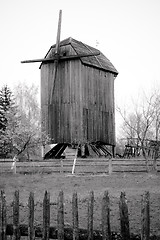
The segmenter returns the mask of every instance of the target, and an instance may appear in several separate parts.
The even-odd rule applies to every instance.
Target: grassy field
[[[150,191],[150,199],[151,205],[150,209],[151,221],[151,233],[153,234],[160,235],[160,174],[155,175],[144,173],[136,173],[128,174],[123,173],[119,174],[114,173],[111,175],[104,174],[98,175],[81,175],[59,174],[25,174],[0,173],[0,189],[5,191],[8,208],[7,215],[8,219],[8,223],[12,223],[12,212],[11,205],[13,198],[14,191],[18,189],[20,192],[20,219],[21,223],[26,223],[27,219],[27,205],[29,192],[33,191],[35,195],[35,225],[42,225],[42,203],[45,190],[50,191],[51,201],[51,225],[56,225],[57,214],[56,207],[57,197],[60,190],[64,190],[65,204],[65,225],[68,226],[72,225],[72,220],[71,201],[73,192],[77,190],[79,202],[79,217],[80,227],[85,228],[87,227],[87,223],[86,219],[87,213],[87,200],[89,192],[93,189],[95,198],[94,211],[94,229],[101,229],[101,203],[104,191],[108,190],[110,198],[111,208],[111,230],[119,232],[120,227],[119,218],[119,213],[118,204],[121,191],[125,191],[128,203],[130,218],[130,228],[132,233],[140,234],[140,223],[141,201],[142,194],[146,191]]]

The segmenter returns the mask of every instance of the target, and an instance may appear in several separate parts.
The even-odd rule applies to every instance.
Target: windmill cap
[[[86,54],[99,53],[99,55],[91,56],[80,57],[81,62],[85,65],[93,66],[94,67],[105,70],[105,71],[113,73],[116,77],[118,75],[118,71],[116,69],[107,57],[101,52],[97,49],[90,46],[80,41],[76,40],[71,37],[70,37],[66,39],[65,39],[60,42],[60,49],[64,46],[71,45],[75,53],[76,56],[76,54],[79,55]],[[53,53],[56,46],[56,44],[52,45],[45,57],[46,59],[50,54],[52,51]]]

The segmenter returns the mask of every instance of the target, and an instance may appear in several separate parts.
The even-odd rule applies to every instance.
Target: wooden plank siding
[[[112,73],[106,72],[96,68],[92,68],[88,66],[82,65],[83,79],[82,78],[83,88],[83,99],[82,103],[83,111],[83,120],[84,138],[88,141],[102,141],[108,144],[115,145],[115,126],[114,95],[114,76]]]
[[[41,68],[41,97],[42,129],[48,133],[53,140],[54,144],[56,142],[81,142],[102,141],[108,144],[115,145],[115,124],[114,101],[114,74],[101,69],[82,64],[81,58],[74,60],[67,60],[59,62],[56,79],[52,104],[50,106],[49,101],[50,93],[53,82],[53,71],[54,63],[48,63],[46,64],[42,63]],[[68,54],[76,54],[71,45],[66,45],[61,47],[61,54],[64,52]],[[49,56],[53,55],[53,50],[47,54]]]

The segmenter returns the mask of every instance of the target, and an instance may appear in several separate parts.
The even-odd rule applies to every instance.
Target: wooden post
[[[44,160],[45,150],[45,145],[42,144],[41,149],[41,156]]]
[[[122,239],[127,240],[131,239],[130,238],[130,235],[129,220],[128,210],[127,201],[126,199],[125,192],[121,192],[120,200],[119,204],[120,218],[121,233]]]
[[[77,147],[77,148],[74,159],[72,170],[72,174],[76,173],[75,172],[75,167],[78,154],[79,143]]]
[[[110,220],[110,207],[109,198],[108,191],[106,191],[105,190],[104,195],[102,199],[102,239],[105,240],[111,239],[111,235]]]
[[[13,240],[20,240],[20,236],[19,221],[19,192],[20,191],[16,190],[14,195],[13,204]]]
[[[28,240],[34,240],[35,238],[34,222],[34,193],[30,192],[30,195],[28,201]]]
[[[59,194],[57,204],[58,211],[57,214],[57,231],[58,229],[57,236],[58,240],[64,240],[64,198],[63,191],[60,191]]]
[[[75,172],[75,167],[77,158],[75,157],[73,162],[72,173],[73,175]]]
[[[115,157],[115,145],[113,145],[112,148],[112,153],[114,159]]]
[[[50,195],[46,190],[45,193],[43,203],[43,235],[42,239],[45,240],[49,240],[49,236],[50,220]]]
[[[109,162],[108,170],[110,176],[112,173],[112,158],[111,158],[108,160]]]
[[[63,173],[63,159],[60,159],[60,173]]]
[[[85,144],[81,144],[81,157],[83,157],[84,159],[85,155]]]
[[[79,228],[78,224],[79,226],[78,221],[78,201],[77,192],[74,192],[72,198],[72,211],[73,227],[73,240],[79,240]]]
[[[17,156],[15,155],[13,159],[13,164],[12,162],[11,170],[13,170],[13,173],[16,174],[16,166]]]
[[[7,221],[6,216],[6,202],[5,195],[4,191],[1,191],[0,207],[0,239],[5,240],[7,239],[6,232]]]
[[[93,240],[93,218],[94,202],[94,193],[95,192],[91,191],[89,196],[88,203],[88,240]]]
[[[141,240],[149,240],[150,232],[150,199],[149,192],[145,192],[145,193],[142,197],[141,215]]]

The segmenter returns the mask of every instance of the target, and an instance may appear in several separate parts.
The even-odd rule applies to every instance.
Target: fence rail
[[[103,194],[101,210],[102,209],[101,219],[102,227],[101,231],[93,229],[94,201],[94,193],[92,190],[89,194],[88,199],[88,229],[79,229],[78,203],[78,197],[77,192],[74,192],[72,196],[72,228],[65,228],[64,221],[64,195],[63,191],[60,191],[57,200],[57,226],[51,228],[50,215],[50,192],[45,191],[43,202],[43,227],[38,227],[34,226],[34,212],[35,214],[34,205],[34,193],[31,192],[28,199],[28,225],[20,224],[19,191],[15,191],[13,199],[13,224],[7,224],[7,218],[6,213],[7,205],[6,201],[5,192],[1,190],[0,203],[0,239],[5,240],[7,239],[7,236],[12,236],[12,240],[20,240],[21,236],[28,236],[28,240],[33,240],[37,237],[46,240],[52,239],[65,240],[107,240],[107,239],[111,240],[111,234],[112,236],[110,221],[110,200],[109,195],[107,190]],[[142,197],[141,208],[141,240],[148,240],[150,233],[150,196],[149,192],[145,192]],[[121,239],[129,240],[131,235],[130,231],[129,220],[128,208],[127,203],[125,192],[122,192],[120,196],[119,203],[120,227],[120,231]]]
[[[75,168],[75,172],[76,174],[87,173],[91,174],[94,173],[94,174],[105,173],[107,174],[111,172],[145,172],[147,171],[146,167],[146,163],[144,159],[112,159],[110,160],[106,158],[90,158],[83,159],[78,158],[76,162]],[[25,174],[33,173],[37,173],[41,172],[46,173],[72,173],[73,161],[73,159],[49,159],[51,160],[41,161],[35,161],[23,162],[17,161],[16,164],[17,173],[27,173]],[[14,160],[10,161],[0,161],[0,173],[9,173],[14,171],[11,168],[13,161]],[[160,172],[160,159],[158,159],[157,162],[157,171]],[[153,166],[153,161],[151,160],[147,162],[151,170]]]

